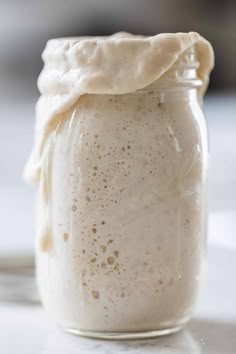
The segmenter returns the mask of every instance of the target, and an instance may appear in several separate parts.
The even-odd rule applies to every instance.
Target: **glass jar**
[[[38,198],[38,236],[36,248],[38,285],[44,306],[54,319],[67,331],[86,336],[105,338],[139,338],[167,334],[178,331],[191,317],[196,298],[205,249],[207,209],[206,205],[208,153],[206,124],[199,102],[197,91],[201,83],[196,74],[197,62],[192,48],[183,53],[174,65],[158,80],[144,89],[126,94],[115,95],[103,94],[85,94],[63,115],[54,131],[48,136],[44,150],[42,170]]]

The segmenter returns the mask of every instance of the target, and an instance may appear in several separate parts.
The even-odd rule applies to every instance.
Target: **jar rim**
[[[194,79],[196,80],[188,80],[182,81],[176,82],[178,81],[160,82],[154,83],[143,88],[134,92],[139,92],[158,91],[166,91],[177,90],[192,89],[201,87],[203,83],[202,84],[202,80],[198,79]]]

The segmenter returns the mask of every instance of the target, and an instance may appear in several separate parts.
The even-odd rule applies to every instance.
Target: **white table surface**
[[[236,353],[236,207],[236,108],[235,97],[212,97],[206,103],[206,110],[210,131],[212,165],[210,203],[209,248],[208,260],[209,265],[208,280],[200,295],[195,316],[186,329],[177,334],[157,339],[138,341],[113,342],[87,339],[74,336],[65,333],[54,324],[39,305],[16,304],[8,302],[0,302],[0,354],[118,354],[122,353],[137,354],[178,354],[223,354]],[[0,256],[15,252],[32,252],[33,246],[33,190],[23,184],[20,180],[22,168],[32,142],[33,120],[28,119],[31,114],[33,118],[33,105],[27,103],[13,106],[5,104],[0,107],[0,151],[5,153],[0,156],[0,213],[1,217],[0,250]],[[11,136],[11,139],[5,138]]]

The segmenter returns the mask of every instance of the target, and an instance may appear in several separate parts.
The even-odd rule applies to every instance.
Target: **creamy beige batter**
[[[43,55],[45,67],[39,79],[39,87],[42,95],[38,102],[35,146],[26,170],[27,180],[39,182],[38,204],[37,273],[39,287],[44,305],[63,327],[80,330],[101,331],[147,331],[175,327],[185,322],[191,314],[198,284],[205,232],[205,215],[207,152],[207,141],[205,123],[198,101],[206,89],[209,73],[213,65],[213,53],[210,44],[196,33],[176,33],[145,37],[120,34],[106,38],[82,38],[50,40]],[[196,73],[189,80],[202,80],[197,92],[184,90],[159,92],[158,86],[169,80],[169,84],[175,85],[187,80],[184,74],[176,75],[178,68],[183,69],[184,65],[198,66]],[[184,53],[192,49],[199,63],[186,63]]]

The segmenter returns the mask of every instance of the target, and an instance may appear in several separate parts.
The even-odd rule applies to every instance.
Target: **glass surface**
[[[176,333],[181,330],[183,324],[172,328],[168,328],[164,329],[151,331],[135,332],[102,332],[88,331],[84,331],[76,329],[69,328],[65,328],[66,331],[72,334],[79,335],[85,337],[101,339],[118,340],[139,339],[143,339],[147,338],[158,337],[171,334]]]
[[[91,336],[132,338],[166,334],[178,330],[192,315],[198,289],[202,262],[205,252],[207,163],[208,157],[205,121],[197,99],[196,88],[181,87],[169,90],[148,90],[131,94],[114,96],[108,95],[86,95],[68,112],[47,143],[43,170],[45,172],[38,199],[38,227],[49,221],[45,232],[38,233],[37,247],[37,278],[43,304],[51,315],[62,327],[74,333]]]

